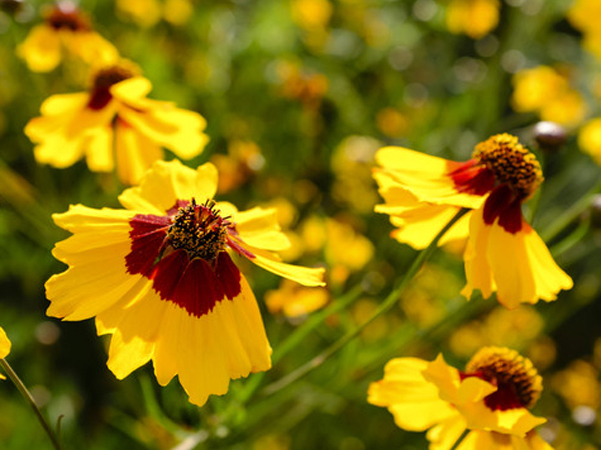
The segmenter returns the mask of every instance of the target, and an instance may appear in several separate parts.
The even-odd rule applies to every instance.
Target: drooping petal
[[[59,36],[57,32],[49,26],[45,24],[41,24],[33,27],[27,37],[17,48],[17,54],[25,60],[30,70],[37,72],[48,72],[54,69],[61,61],[61,44]]]
[[[480,289],[486,298],[491,294],[493,280],[497,291],[497,299],[510,310],[518,307],[520,303],[535,303],[540,299],[547,301],[555,300],[560,290],[572,288],[573,283],[571,278],[557,266],[545,244],[531,227],[522,219],[521,231],[514,233],[507,232],[496,220],[491,226],[480,220],[482,209],[474,212],[471,223],[472,231],[466,252],[466,272],[469,283],[463,291],[467,294],[473,289]],[[510,261],[506,255],[511,255]],[[490,272],[486,274],[487,267]]]
[[[451,176],[452,172],[462,166],[462,164],[403,148],[397,147],[386,147],[376,152],[376,161],[384,168],[375,170],[376,174],[381,171],[387,173],[391,184],[397,184],[408,190],[421,201],[436,204],[440,204],[471,208],[478,208],[485,199],[480,195],[476,195],[460,192],[457,187],[456,183]],[[382,188],[387,188],[383,184]]]
[[[102,127],[96,127],[89,129],[84,144],[86,151],[86,161],[90,170],[96,172],[108,172],[113,170],[114,166],[114,158],[113,147],[114,135],[112,125],[107,125]]]
[[[120,203],[128,209],[149,212],[162,215],[175,205],[176,200],[188,200],[195,198],[199,204],[212,198],[216,192],[217,182],[217,171],[214,165],[209,163],[199,166],[196,170],[186,167],[176,159],[168,162],[162,161],[156,161],[140,182],[139,186],[127,189],[119,196]]]
[[[449,403],[442,400],[438,394],[438,390],[435,385],[427,381],[421,373],[427,366],[428,362],[415,358],[398,358],[390,361],[386,364],[384,378],[377,382],[371,383],[368,392],[368,402],[375,405],[387,407],[393,415],[396,424],[403,429],[415,431],[423,431],[437,424],[457,416],[457,412]]]

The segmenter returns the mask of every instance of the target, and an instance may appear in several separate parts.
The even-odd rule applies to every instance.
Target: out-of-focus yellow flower
[[[596,410],[601,406],[601,385],[599,379],[599,370],[589,363],[582,360],[575,360],[567,368],[555,374],[551,380],[551,388],[559,394],[564,400],[571,410],[579,406],[588,406]]]
[[[216,154],[211,157],[211,161],[216,165],[221,175],[220,176],[218,190],[219,193],[226,193],[239,187],[251,179],[254,174],[264,166],[264,160],[260,148],[255,142],[246,140],[234,140],[228,143],[228,155]]]
[[[307,286],[323,286],[323,269],[300,267],[281,262],[276,252],[289,246],[279,227],[274,210],[257,207],[247,211],[239,211],[230,203],[216,203],[213,199],[217,186],[218,171],[210,162],[193,170],[174,160],[169,162],[156,161],[137,186],[125,190],[118,199],[125,209],[94,209],[79,205],[71,206],[68,212],[53,215],[55,223],[74,234],[54,246],[53,255],[68,266],[67,270],[50,278],[46,284],[46,295],[50,302],[47,315],[68,320],[83,320],[95,317],[98,335],[111,334],[108,367],[120,380],[152,359],[158,383],[164,386],[176,376],[194,404],[203,405],[209,396],[226,394],[230,380],[271,368],[270,349],[256,301],[247,281],[234,262],[234,258],[244,258],[269,271]]]
[[[598,19],[601,15],[601,3],[597,0],[574,0],[571,5],[566,14],[568,21],[576,28],[580,30],[583,34],[584,42],[583,40],[584,47],[594,54],[597,58],[601,59],[601,30],[599,26]]]
[[[581,128],[578,135],[578,143],[580,148],[587,153],[601,166],[601,118],[596,118],[589,121],[584,125]]]
[[[189,159],[201,153],[209,139],[203,132],[207,121],[196,112],[177,108],[170,102],[159,101],[145,98],[151,89],[150,81],[138,75],[135,68],[129,61],[100,68],[95,74],[91,89],[87,92],[51,96],[41,106],[42,116],[29,121],[24,132],[36,145],[34,151],[37,162],[60,168],[68,167],[85,156],[90,171],[111,172],[116,165],[120,180],[126,184],[133,184],[139,181],[152,162],[163,158],[162,146],[168,148],[181,158]]]
[[[290,4],[292,17],[293,21],[300,27],[307,30],[320,29],[327,27],[333,12],[333,7],[329,0],[291,0]]]
[[[377,193],[373,186],[371,170],[375,153],[381,146],[381,142],[373,138],[365,136],[349,136],[341,141],[334,151],[331,160],[331,168],[335,178],[332,188],[332,195],[335,200],[348,207],[361,213],[370,212],[378,199]]]
[[[327,304],[330,296],[328,290],[324,288],[310,288],[302,286],[289,280],[283,279],[280,285],[279,289],[267,291],[265,295],[265,302],[269,310],[272,314],[283,313],[286,317],[293,318],[304,316],[321,308]]]
[[[277,66],[276,71],[281,84],[281,94],[283,97],[300,101],[303,105],[309,109],[316,109],[320,104],[329,87],[329,83],[326,75],[303,69],[299,64],[289,61],[282,61]]]
[[[429,450],[449,450],[453,448],[464,450],[500,450],[513,449],[536,450],[551,450],[550,446],[539,437],[534,428],[547,420],[530,414],[529,410],[537,401],[542,390],[542,380],[530,361],[511,349],[497,347],[485,347],[475,354],[463,372],[448,365],[440,354],[433,363],[415,358],[399,358],[391,360],[386,366],[383,380],[370,384],[367,402],[388,408],[400,428],[411,431],[428,431],[426,437],[430,442]],[[465,438],[455,446],[466,430]]]
[[[457,34],[465,34],[474,39],[480,39],[486,35],[497,26],[499,19],[499,11],[501,6],[499,0],[451,0],[447,7],[446,14],[446,23],[450,32]]]
[[[441,320],[448,310],[445,307],[449,298],[456,296],[461,287],[461,282],[454,272],[432,264],[428,262],[420,271],[413,281],[407,287],[400,299],[400,305],[404,313],[409,320],[421,327],[427,327]],[[474,353],[472,350],[468,356]]]
[[[570,126],[576,125],[582,121],[586,113],[586,105],[580,93],[570,87],[568,78],[550,66],[540,66],[518,72],[513,78],[514,90],[512,97],[512,106],[516,112],[537,112],[542,120],[550,121]]]
[[[9,354],[11,347],[11,343],[2,327],[0,327],[0,359],[4,359]],[[5,378],[1,373],[0,375],[0,379],[5,379]]]
[[[166,0],[162,3],[158,0],[116,0],[117,12],[127,17],[139,26],[143,28],[149,28],[157,24],[162,18],[173,25],[180,26],[188,22],[193,13],[193,6],[189,0]]]
[[[484,298],[488,298],[495,292],[498,301],[509,309],[515,309],[522,303],[535,303],[540,300],[554,301],[561,289],[570,289],[573,285],[571,278],[557,266],[544,242],[522,216],[522,203],[531,197],[543,181],[540,165],[534,154],[520,144],[516,137],[506,134],[493,136],[477,145],[470,160],[463,163],[451,161],[398,147],[387,147],[379,150],[375,158],[381,167],[374,170],[374,175],[386,204],[376,205],[376,211],[389,214],[391,222],[398,228],[391,235],[400,242],[406,243],[417,249],[425,248],[451,219],[463,208],[470,210],[450,228],[438,244],[468,238],[464,258],[467,283],[461,293],[469,299],[474,290],[480,290]]]
[[[408,119],[399,111],[397,109],[388,107],[379,111],[376,117],[376,125],[381,132],[390,137],[397,138],[402,136],[408,128]]]
[[[455,354],[462,357],[467,357],[484,345],[489,344],[514,348],[522,350],[539,335],[543,328],[544,322],[535,309],[525,305],[514,312],[503,308],[496,308],[482,320],[476,320],[463,325],[454,331],[450,338],[449,345]]]
[[[57,67],[63,58],[63,51],[80,59],[87,64],[108,64],[118,59],[118,53],[114,46],[94,31],[88,18],[72,1],[60,1],[44,13],[44,23],[34,26],[24,41],[17,48],[17,54],[24,59],[30,70],[37,72],[48,72]]]

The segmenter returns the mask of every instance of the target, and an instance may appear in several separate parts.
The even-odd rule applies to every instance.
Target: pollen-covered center
[[[74,4],[68,1],[57,3],[45,16],[45,22],[51,27],[57,30],[66,29],[73,31],[91,31],[91,26],[89,20]]]
[[[504,133],[493,136],[477,145],[472,157],[486,166],[493,174],[498,184],[505,184],[509,186],[513,193],[523,200],[531,196],[537,189],[544,179],[542,173],[540,165],[534,154],[520,144],[515,136]]]
[[[167,238],[172,248],[186,250],[190,259],[201,258],[208,262],[213,261],[221,252],[225,251],[228,234],[227,229],[228,221],[220,216],[220,211],[215,208],[215,201],[209,200],[203,205],[197,205],[193,199],[190,204],[180,208],[174,217],[173,222],[167,232]]]
[[[522,408],[531,408],[537,401],[542,390],[542,380],[530,360],[521,356],[517,352],[505,348],[487,347],[480,350],[468,363],[463,377],[476,376],[496,386],[498,390],[484,398],[484,402],[492,411]]]

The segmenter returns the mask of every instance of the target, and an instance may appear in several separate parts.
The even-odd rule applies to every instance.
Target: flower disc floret
[[[214,201],[210,200],[203,205],[197,205],[194,199],[188,206],[180,207],[167,233],[167,238],[174,249],[183,249],[187,251],[190,259],[201,258],[207,261],[212,261],[225,249],[228,235],[227,229],[228,221],[220,216],[220,211],[216,209]]]
[[[498,185],[505,184],[512,190],[514,194],[522,200],[529,198],[538,188],[544,179],[540,165],[535,155],[519,143],[517,137],[505,133],[493,136],[477,145],[472,157],[477,160],[493,173]]]
[[[466,367],[466,372],[460,374],[463,379],[468,377],[475,376],[484,380],[496,386],[497,390],[484,398],[484,403],[493,411],[503,411],[512,409],[533,407],[540,396],[542,389],[542,380],[529,359],[523,357],[516,352],[505,348],[493,347],[485,347],[475,354]]]

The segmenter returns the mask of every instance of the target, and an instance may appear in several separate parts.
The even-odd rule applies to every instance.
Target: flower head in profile
[[[398,358],[387,362],[383,379],[370,385],[368,393],[368,403],[388,408],[400,428],[411,431],[427,431],[426,437],[430,442],[430,450],[481,450],[508,449],[551,450],[550,446],[539,437],[534,428],[547,420],[531,414],[529,410],[537,401],[542,390],[542,380],[530,361],[512,350],[501,347],[485,347],[475,354],[463,371],[448,365],[440,354],[432,363],[416,358]],[[455,447],[456,443],[467,429],[467,436]]]
[[[0,359],[4,359],[9,354],[11,347],[11,343],[2,327],[0,327]],[[0,379],[5,379],[5,378],[1,373],[0,375]]]
[[[126,209],[94,209],[79,205],[71,206],[68,212],[52,216],[59,226],[74,234],[56,245],[52,254],[70,267],[66,271],[50,278],[46,284],[46,294],[51,303],[47,311],[48,315],[69,320],[81,320],[95,317],[98,335],[111,334],[108,367],[120,380],[152,359],[158,383],[165,386],[176,374],[193,404],[203,405],[210,394],[222,395],[227,391],[230,380],[270,368],[270,348],[255,297],[233,260],[242,257],[276,274],[308,286],[322,285],[323,270],[284,264],[273,252],[285,249],[290,243],[277,225],[275,209],[255,208],[239,212],[232,204],[214,202],[217,183],[217,170],[209,163],[192,170],[176,160],[170,162],[156,161],[138,186],[125,190],[118,199]]]
[[[376,211],[389,214],[392,223],[399,228],[392,233],[393,237],[418,249],[425,248],[462,207],[470,210],[440,240],[440,245],[453,240],[468,238],[464,256],[467,284],[461,293],[469,298],[477,288],[486,299],[496,292],[499,302],[512,310],[522,302],[535,303],[540,299],[547,301],[555,300],[560,289],[570,289],[573,284],[571,278],[558,267],[543,241],[524,219],[521,210],[522,203],[532,196],[543,180],[540,166],[534,155],[519,143],[516,137],[506,134],[496,135],[477,145],[471,159],[463,163],[450,161],[403,148],[387,147],[377,151],[376,160],[382,167],[375,170],[374,175],[386,204],[376,206]]]
[[[24,59],[30,70],[37,72],[49,72],[58,66],[63,58],[64,53],[80,58],[84,62],[88,64],[108,63],[117,59],[118,53],[114,46],[94,31],[88,17],[72,1],[60,1],[48,9],[44,15],[44,22],[34,27],[25,40],[17,48],[18,55]]]
[[[89,169],[98,172],[110,172],[116,165],[119,178],[125,184],[136,184],[153,162],[164,157],[162,146],[170,149],[179,157],[188,159],[200,154],[209,139],[203,132],[207,122],[202,116],[195,112],[175,107],[171,102],[158,101],[146,98],[151,89],[150,81],[138,75],[136,67],[126,60],[104,67],[95,72],[90,90],[86,92],[50,96],[41,106],[42,116],[30,120],[25,129],[25,133],[36,145],[34,152],[37,161],[60,168],[68,167],[85,156]]]

